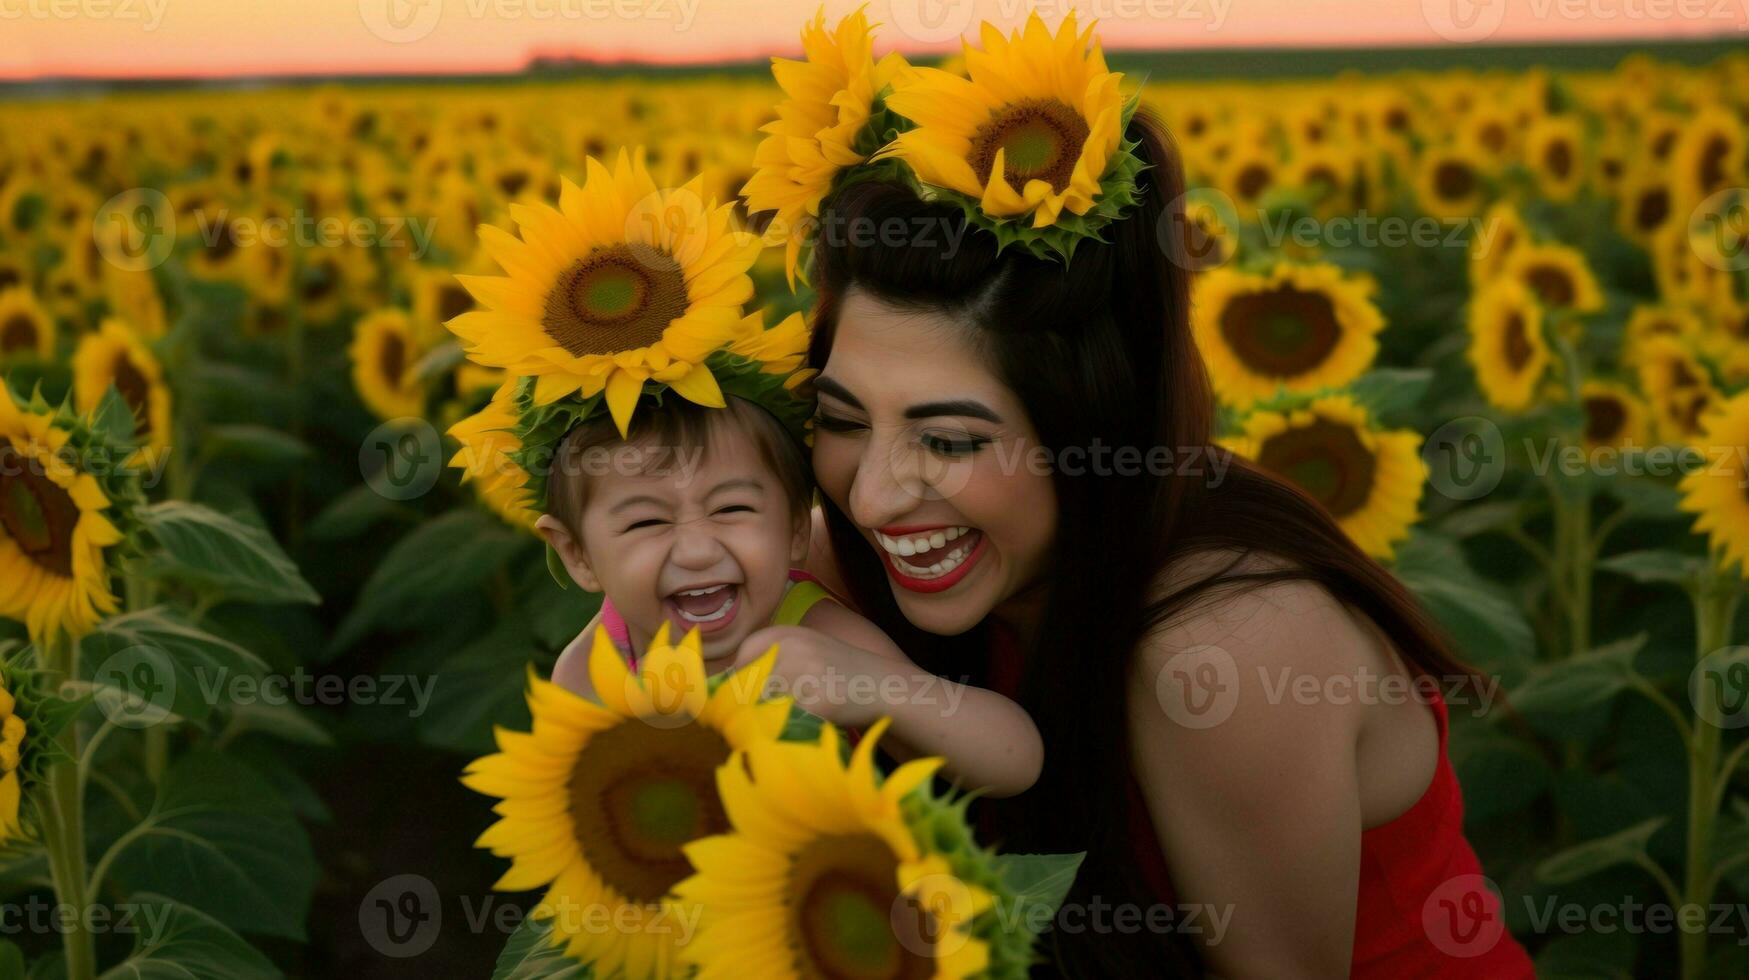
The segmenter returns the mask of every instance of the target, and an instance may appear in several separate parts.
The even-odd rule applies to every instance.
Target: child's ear
[[[812,525],[811,512],[805,511],[792,521],[792,538],[789,559],[792,567],[802,567],[808,558],[811,541]]]
[[[587,554],[578,538],[574,536],[562,521],[550,514],[542,514],[535,523],[535,530],[555,551],[572,579],[583,590],[591,592],[602,592],[600,582],[593,570]]]

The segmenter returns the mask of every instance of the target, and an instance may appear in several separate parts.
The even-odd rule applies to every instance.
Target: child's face
[[[643,650],[664,620],[675,640],[698,628],[707,661],[733,656],[743,639],[769,622],[786,590],[789,568],[806,558],[808,521],[792,519],[790,502],[778,477],[767,468],[755,440],[736,425],[718,425],[709,452],[680,451],[670,455],[678,460],[646,476],[617,472],[594,477],[581,520],[581,548],[597,590],[606,593],[626,621],[634,643]]]

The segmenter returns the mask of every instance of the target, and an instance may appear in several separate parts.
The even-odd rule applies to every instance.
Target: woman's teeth
[[[887,551],[895,567],[904,574],[916,578],[929,578],[943,576],[958,568],[971,552],[975,544],[970,538],[975,529],[970,527],[956,526],[896,538],[875,531],[878,543]],[[943,552],[949,543],[962,538],[967,539],[958,546]],[[920,556],[924,558],[922,562],[905,561]]]

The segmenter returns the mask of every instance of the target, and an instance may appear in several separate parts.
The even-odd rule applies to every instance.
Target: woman
[[[1013,693],[1038,721],[1049,757],[1038,786],[1013,800],[983,801],[985,819],[1006,851],[1087,851],[1080,873],[1054,936],[1056,964],[1069,975],[1135,977],[1204,970],[1228,977],[1532,976],[1528,957],[1500,927],[1500,914],[1461,829],[1461,803],[1445,752],[1443,702],[1289,695],[1292,681],[1392,676],[1449,679],[1469,676],[1403,586],[1354,547],[1311,498],[1233,458],[1211,454],[1211,394],[1187,325],[1187,273],[1157,242],[1156,228],[1177,228],[1180,168],[1164,132],[1143,113],[1128,128],[1146,164],[1141,207],[1077,249],[1066,269],[978,233],[957,236],[963,217],[879,179],[847,184],[824,208],[812,279],[819,293],[811,356],[821,400],[813,452],[830,546],[812,562],[925,667]],[[841,231],[900,226],[918,231],[906,245]],[[1171,928],[1137,914],[1164,903],[1180,910]],[[957,541],[918,556],[930,537],[954,527]]]

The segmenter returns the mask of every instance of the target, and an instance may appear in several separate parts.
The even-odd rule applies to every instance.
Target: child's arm
[[[552,676],[552,683],[590,700],[598,700],[589,675],[588,664],[594,636],[602,615],[598,612],[580,633],[561,653],[555,665]]]
[[[781,648],[774,676],[782,678],[800,705],[843,727],[865,727],[884,715],[892,718],[889,736],[881,745],[901,761],[920,756],[943,756],[946,771],[970,788],[983,788],[990,796],[1014,796],[1033,786],[1043,764],[1043,742],[1030,716],[1015,702],[995,692],[950,681],[918,668],[882,631],[863,617],[835,602],[819,602],[810,608],[799,627],[772,627],[755,632],[741,647],[740,663],[757,658],[775,642]]]

